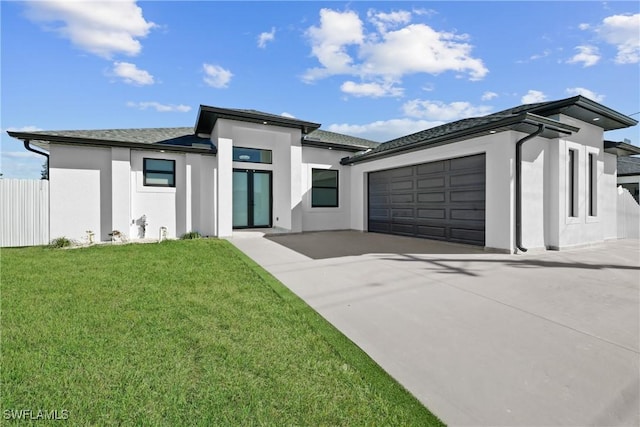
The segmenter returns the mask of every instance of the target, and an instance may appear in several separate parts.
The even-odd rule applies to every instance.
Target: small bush
[[[200,233],[196,231],[192,231],[182,235],[180,238],[181,240],[198,239],[202,237]]]
[[[69,247],[73,245],[73,242],[69,239],[65,237],[59,237],[52,240],[51,241],[49,245],[50,248],[62,248]]]

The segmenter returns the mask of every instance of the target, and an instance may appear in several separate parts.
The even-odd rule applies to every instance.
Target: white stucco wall
[[[350,229],[351,196],[350,198],[351,185],[350,174],[352,167],[340,165],[340,159],[353,153],[333,149],[331,150],[306,146],[302,148],[302,167],[300,181],[302,189],[302,231],[331,230]],[[312,169],[330,169],[338,171],[338,208],[320,208],[311,206],[312,173]]]
[[[599,206],[603,228],[603,239],[615,239],[617,236],[617,213],[618,191],[616,187],[617,163],[617,156],[609,153],[604,153],[603,158],[603,168],[601,194],[601,205]]]
[[[51,239],[62,236],[86,243],[87,231],[91,230],[95,235],[95,239],[107,239],[111,229],[112,204],[111,199],[111,148],[101,148],[79,147],[64,145],[50,144],[50,235]]]

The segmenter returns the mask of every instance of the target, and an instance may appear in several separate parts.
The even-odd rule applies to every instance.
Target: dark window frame
[[[250,147],[232,146],[232,160],[235,162],[253,163],[260,164],[273,164],[273,151],[268,149],[254,148]],[[269,162],[263,161],[254,161],[250,159],[248,160],[240,159],[239,156],[236,159],[236,150],[247,150],[259,152],[269,152]]]
[[[339,171],[335,169],[328,169],[312,168],[311,173],[311,208],[335,208],[339,207]],[[314,203],[313,193],[315,189],[335,189],[336,192],[335,197],[335,204],[318,204]],[[335,173],[335,179],[336,183],[335,186],[319,186],[314,184],[313,176],[315,171],[324,173],[329,172]]]
[[[145,158],[143,158],[143,180],[144,186],[155,187],[176,188],[176,161],[171,159]],[[147,174],[152,173],[164,175],[171,176],[171,180],[172,184],[167,184],[147,183]],[[149,169],[147,166],[147,160],[156,161],[172,162],[172,168],[171,172],[165,170]]]
[[[578,151],[573,149],[568,149],[568,183],[567,187],[568,193],[568,216],[574,218],[578,217],[577,206],[578,204],[576,200],[578,193],[577,186],[578,182],[577,166],[578,168]]]
[[[597,216],[597,158],[595,153],[588,153],[588,178],[589,184],[588,194],[589,198],[588,205],[588,215],[593,217]]]

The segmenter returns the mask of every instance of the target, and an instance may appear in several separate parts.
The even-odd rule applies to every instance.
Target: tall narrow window
[[[338,207],[338,170],[312,169],[312,186],[311,203],[312,207]]]
[[[588,178],[589,184],[588,195],[589,199],[588,204],[588,212],[589,216],[597,216],[597,161],[595,153],[588,153]]]
[[[568,152],[568,186],[567,190],[568,196],[568,217],[578,217],[577,206],[577,198],[578,194],[577,187],[578,176],[577,171],[577,151],[570,149]]]
[[[144,184],[145,186],[168,187],[175,187],[175,160],[154,159],[148,158],[143,158],[143,166]]]

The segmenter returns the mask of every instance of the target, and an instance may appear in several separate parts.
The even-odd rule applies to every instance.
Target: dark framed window
[[[175,187],[175,160],[144,158],[143,160],[143,164],[144,186],[167,187]]]
[[[588,153],[588,172],[589,190],[588,194],[589,198],[588,207],[588,212],[589,216],[597,216],[597,162],[596,155],[593,153]]]
[[[311,206],[314,207],[338,207],[338,170],[316,169],[312,169],[312,183]]]
[[[577,188],[578,178],[578,168],[577,161],[578,155],[577,150],[569,149],[568,154],[568,180],[567,184],[568,202],[568,217],[577,217],[578,215],[577,209],[578,201],[578,192]]]
[[[233,147],[233,161],[244,162],[271,164],[272,162],[272,151],[270,150],[249,148],[239,147]]]

